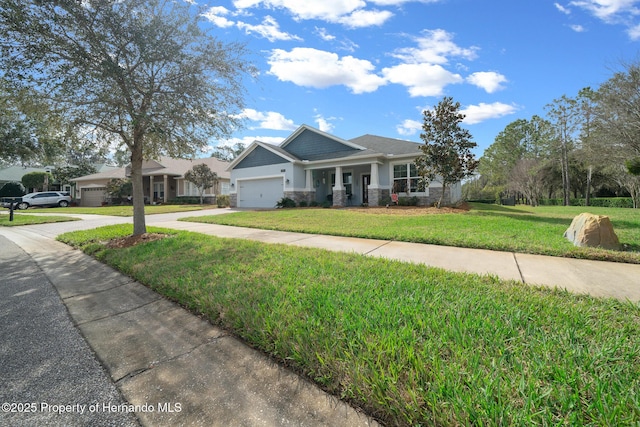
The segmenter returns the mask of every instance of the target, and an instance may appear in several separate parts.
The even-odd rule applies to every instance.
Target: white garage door
[[[92,207],[102,206],[101,205],[104,199],[106,188],[103,187],[99,188],[81,188],[81,206]]]
[[[238,201],[238,207],[253,208],[274,208],[277,202],[283,198],[283,177],[271,178],[239,181]]]

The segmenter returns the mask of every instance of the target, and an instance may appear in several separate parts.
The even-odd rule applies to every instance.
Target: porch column
[[[336,190],[342,190],[344,189],[342,183],[342,170],[341,166],[337,166],[335,169],[335,183],[333,189]]]
[[[368,201],[369,206],[378,206],[382,197],[382,190],[380,189],[379,178],[379,167],[378,163],[371,163],[370,183],[368,187],[367,193]]]
[[[305,191],[309,192],[311,191],[313,187],[312,178],[312,171],[311,169],[307,169],[306,172],[306,182]]]
[[[346,198],[346,192],[342,180],[342,170],[341,166],[337,166],[335,170],[335,184],[333,188],[333,206],[341,206],[339,207],[345,206]]]
[[[164,194],[163,203],[165,203],[165,205],[168,201],[168,193],[169,189],[168,182],[168,176],[166,175],[163,176],[164,180],[164,184],[163,182],[164,188]]]
[[[152,204],[154,201],[153,193],[154,191],[154,176],[152,175],[151,174],[149,178],[150,182],[149,195],[150,204]]]
[[[369,188],[373,188],[375,189],[379,188],[379,172],[378,163],[372,163],[371,166],[371,178],[369,186]]]

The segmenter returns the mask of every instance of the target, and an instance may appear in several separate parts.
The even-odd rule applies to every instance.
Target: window
[[[418,174],[416,165],[413,163],[404,163],[402,164],[397,164],[393,165],[393,186],[392,191],[393,193],[416,192],[424,192],[425,188],[424,181]]]
[[[353,186],[352,177],[352,173],[350,172],[346,172],[342,174],[342,183],[346,193],[348,195],[352,194],[352,184]],[[335,185],[335,173],[331,173],[331,186],[334,187]]]
[[[220,183],[221,187],[221,194],[224,195],[229,195],[230,193],[230,183],[225,181],[223,181]]]

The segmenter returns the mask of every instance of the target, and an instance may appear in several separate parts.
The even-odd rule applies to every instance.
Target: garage
[[[94,207],[101,206],[105,196],[106,192],[106,187],[89,187],[87,188],[81,188],[81,198],[80,205],[87,207]]]
[[[274,208],[279,200],[283,198],[283,177],[276,177],[274,178],[269,178],[245,180],[238,180],[238,207],[253,208]]]

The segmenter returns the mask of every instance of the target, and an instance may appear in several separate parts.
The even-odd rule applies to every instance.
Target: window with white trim
[[[413,193],[418,192],[425,192],[425,187],[424,180],[418,175],[417,168],[415,164],[411,162],[396,164],[393,165],[393,182],[392,193],[404,193],[409,192]]]

